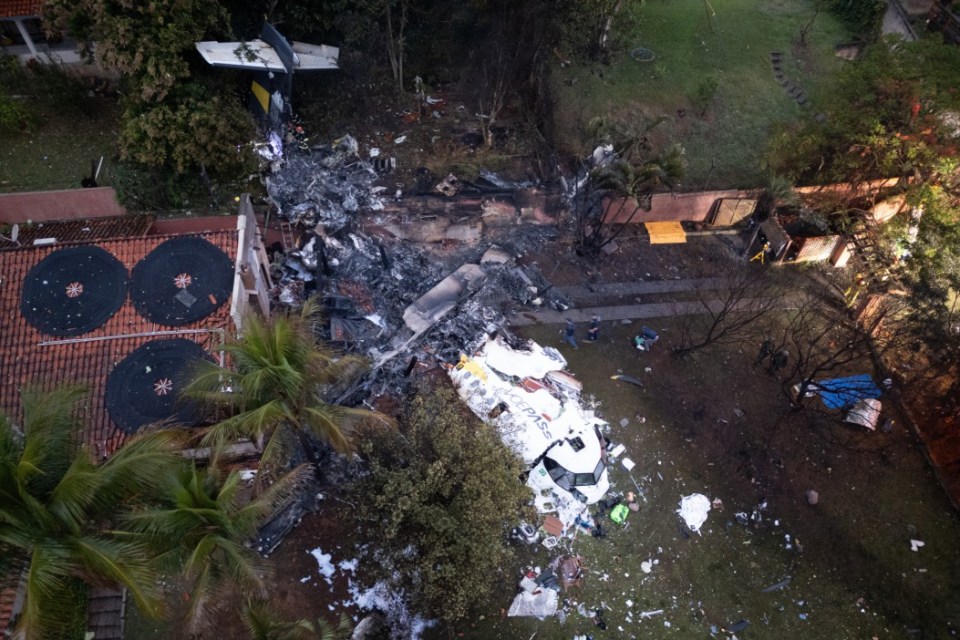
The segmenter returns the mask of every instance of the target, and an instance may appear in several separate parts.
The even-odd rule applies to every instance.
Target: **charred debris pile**
[[[296,307],[312,294],[322,298],[326,318],[317,333],[346,352],[366,356],[372,367],[362,378],[333,393],[339,402],[374,405],[378,398],[402,396],[413,374],[442,362],[455,363],[460,355],[478,349],[490,333],[505,333],[504,317],[519,305],[570,307],[535,266],[518,264],[517,258],[556,234],[547,211],[546,199],[531,183],[513,183],[486,171],[473,184],[450,175],[430,186],[431,176],[422,170],[422,183],[411,196],[392,182],[390,172],[395,163],[379,157],[363,158],[355,139],[348,135],[331,144],[304,150],[275,141],[260,150],[269,167],[265,180],[273,214],[288,223],[295,241],[271,246],[274,307]]]

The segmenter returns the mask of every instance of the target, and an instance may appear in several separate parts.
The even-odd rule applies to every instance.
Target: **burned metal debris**
[[[330,145],[319,145],[306,150],[297,150],[288,145],[282,168],[278,167],[266,177],[267,192],[279,215],[292,223],[311,227],[321,224],[331,233],[344,228],[361,209],[372,210],[382,209],[383,203],[372,186],[379,176],[372,163],[359,157],[357,140],[347,134]]]
[[[333,233],[304,232],[299,249],[275,256],[272,275],[276,285],[271,295],[274,306],[298,307],[308,296],[320,296],[327,318],[317,333],[347,352],[365,356],[373,367],[351,388],[338,390],[338,402],[371,404],[378,396],[403,396],[410,381],[409,373],[420,364],[457,361],[461,353],[471,353],[481,346],[489,333],[503,332],[504,316],[515,305],[549,305],[562,310],[570,304],[559,295],[534,265],[517,265],[515,254],[539,241],[539,230],[510,234],[517,243],[509,248],[464,245],[454,250],[441,247],[430,248],[389,238],[379,238],[346,229]]]

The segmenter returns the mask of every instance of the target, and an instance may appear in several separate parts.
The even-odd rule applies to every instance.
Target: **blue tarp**
[[[851,407],[859,400],[866,398],[880,398],[882,391],[867,373],[853,376],[814,382],[810,389],[819,394],[828,409],[847,409]]]

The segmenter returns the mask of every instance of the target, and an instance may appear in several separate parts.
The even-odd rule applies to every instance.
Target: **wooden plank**
[[[645,222],[644,224],[650,237],[650,244],[669,244],[686,243],[686,235],[679,221],[663,221],[661,222]]]

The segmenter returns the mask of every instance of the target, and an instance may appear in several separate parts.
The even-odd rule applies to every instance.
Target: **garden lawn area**
[[[529,566],[543,567],[559,555],[580,554],[585,560],[584,583],[559,594],[569,603],[567,620],[500,617],[512,600],[515,584],[506,576],[502,591],[486,609],[484,617],[469,621],[456,631],[462,638],[567,640],[579,633],[601,637],[650,639],[728,637],[720,631],[744,620],[750,625],[735,634],[741,638],[949,638],[960,626],[960,523],[911,432],[898,419],[890,433],[868,432],[841,425],[838,416],[810,425],[803,412],[789,413],[778,380],[753,364],[757,346],[710,347],[680,361],[668,352],[678,326],[673,319],[645,320],[662,338],[651,353],[638,353],[629,342],[641,324],[603,323],[598,343],[581,343],[577,352],[562,344],[555,325],[526,327],[523,334],[560,349],[583,384],[585,396],[594,395],[611,427],[610,436],[637,465],[629,474],[618,460],[611,469],[612,493],[641,492],[639,513],[630,513],[625,527],[603,520],[609,536],[599,540],[582,531],[550,552],[540,545],[522,547]],[[677,513],[681,497],[695,493],[722,500],[722,508],[710,510],[700,535],[682,531]],[[618,371],[642,379],[644,388],[609,380]],[[590,615],[599,607],[609,628],[604,634],[579,609]],[[734,514],[751,513],[765,502],[758,519],[741,525]],[[819,491],[819,504],[810,507],[803,496],[808,489]],[[912,552],[910,540],[921,540],[925,545]],[[871,372],[865,361],[856,370]]]
[[[31,130],[2,134],[3,144],[0,144],[0,193],[79,188],[82,179],[89,174],[91,161],[104,157],[104,163],[98,182],[102,185],[110,185],[109,169],[117,152],[117,108],[114,100],[91,98],[81,109],[64,111],[42,110],[36,115],[37,123]]]
[[[627,4],[618,24],[634,25],[630,33],[618,33],[610,65],[578,61],[553,71],[554,115],[559,148],[563,155],[582,153],[593,146],[584,126],[597,116],[625,119],[666,117],[653,132],[652,140],[659,146],[678,141],[686,148],[689,167],[682,190],[762,186],[765,177],[762,157],[773,125],[815,115],[822,96],[829,91],[830,78],[845,61],[833,56],[833,46],[849,38],[843,27],[825,10],[815,17],[804,47],[799,45],[800,29],[814,17],[813,1],[807,0],[649,0]],[[804,90],[810,101],[801,108],[775,78],[769,54],[781,51],[783,77]],[[636,47],[645,47],[656,55],[652,62],[637,62],[628,55]],[[705,114],[697,106],[698,91],[707,95]],[[715,83],[715,94],[708,90]]]

